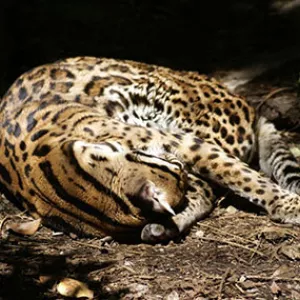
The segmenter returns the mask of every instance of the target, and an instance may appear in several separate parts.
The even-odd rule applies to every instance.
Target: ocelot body
[[[129,61],[88,57],[77,57],[38,67],[20,76],[2,99],[0,106],[0,152],[2,158],[0,164],[0,181],[7,191],[35,216],[42,216],[45,223],[65,230],[98,236],[128,237],[133,233],[141,234],[144,241],[156,242],[174,238],[210,212],[213,207],[215,196],[211,188],[212,182],[229,189],[266,209],[272,218],[293,223],[300,223],[300,168],[273,125],[257,115],[252,107],[242,98],[232,94],[214,79],[193,72],[177,71],[166,68]],[[261,166],[268,176],[275,178],[276,183],[247,166],[256,150],[258,153]]]

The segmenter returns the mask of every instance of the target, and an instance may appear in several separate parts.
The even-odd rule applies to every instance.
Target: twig
[[[219,288],[218,295],[218,300],[221,300],[222,298],[222,294],[223,288],[225,284],[225,283],[230,271],[230,268],[227,268],[223,276],[222,277]]]
[[[266,281],[271,281],[269,280],[276,281],[288,281],[292,282],[292,281],[296,282],[300,282],[300,278],[298,277],[288,278],[290,277],[277,277],[269,276],[251,275],[243,275],[248,279],[254,279]]]
[[[210,228],[219,232],[224,235],[227,235],[232,237],[237,238],[243,241],[252,243],[253,244],[257,246],[257,243],[256,242],[239,236],[228,232],[226,232],[216,227],[202,223],[200,223],[200,226],[204,226],[205,227]]]
[[[247,218],[248,219],[253,218],[251,219],[256,218],[258,217],[255,215],[250,214],[252,213],[248,213],[241,211],[237,211],[239,212],[235,214],[228,214],[216,215],[212,216],[212,218],[217,219],[226,219],[235,218],[237,217],[236,215],[238,214],[238,218],[241,219]]]
[[[291,90],[294,88],[292,87],[281,87],[283,88],[279,88],[274,90],[270,92],[266,95],[264,96],[262,101],[258,104],[256,109],[257,109],[258,112],[264,103],[265,104],[270,98],[271,98],[275,95],[281,92]]]
[[[92,248],[97,249],[100,251],[104,249],[108,249],[106,247],[94,245],[95,244],[86,243],[74,240],[73,241],[73,242],[78,244],[81,245]]]
[[[126,270],[132,274],[136,274],[136,272],[131,268],[127,266],[123,265],[121,268],[125,270]]]
[[[291,90],[295,88],[291,87],[281,87],[283,88],[278,88],[270,92],[266,95],[264,97],[265,100],[267,100],[274,96],[275,95],[281,92]]]
[[[209,241],[225,243],[229,245],[231,245],[237,247],[242,248],[246,250],[259,255],[263,257],[267,256],[263,253],[254,249],[248,247],[244,245],[233,242],[227,240],[221,239],[223,240],[213,238],[205,237],[199,237],[200,239]]]
[[[202,270],[199,272],[204,276],[210,278],[216,279],[218,280],[222,280],[222,277],[216,274],[210,274]]]
[[[243,294],[245,294],[245,292],[236,282],[234,286]]]
[[[255,254],[258,250],[261,245],[262,242],[261,233],[260,233],[258,242],[256,246],[255,251],[251,256],[250,259],[251,262]]]

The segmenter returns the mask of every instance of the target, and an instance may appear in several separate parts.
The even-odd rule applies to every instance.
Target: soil
[[[85,283],[94,293],[94,299],[219,299],[300,299],[300,227],[274,224],[264,213],[245,206],[246,202],[231,195],[220,200],[217,207],[211,216],[195,225],[187,235],[166,245],[122,244],[106,239],[80,239],[76,237],[54,232],[50,229],[42,227],[32,236],[27,237],[10,233],[7,238],[0,240],[0,299],[66,299],[57,292],[57,283],[64,278],[73,278]],[[295,106],[298,102],[295,87],[300,65],[293,62],[292,66],[287,64],[279,69],[268,72],[239,87],[238,91],[245,96],[256,106],[261,103],[262,111],[271,117],[277,114],[276,120],[282,121],[281,110],[295,112]],[[4,220],[5,216],[14,216],[20,212],[3,197],[0,207],[0,220]],[[298,119],[285,113],[284,122],[286,127],[297,128]],[[237,201],[242,204],[237,209],[233,206]],[[287,86],[290,89],[280,89]]]

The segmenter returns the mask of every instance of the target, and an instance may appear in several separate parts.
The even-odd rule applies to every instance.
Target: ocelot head
[[[110,142],[96,143],[90,143],[79,141],[70,143],[72,156],[76,163],[83,171],[81,174],[86,174],[90,181],[93,180],[109,190],[107,192],[121,199],[128,205],[132,205],[141,210],[141,214],[145,215],[153,213],[162,213],[170,215],[175,215],[174,208],[178,207],[182,202],[184,197],[187,181],[187,175],[183,165],[178,161],[170,161],[150,155],[141,151],[124,151],[118,147],[118,143]]]

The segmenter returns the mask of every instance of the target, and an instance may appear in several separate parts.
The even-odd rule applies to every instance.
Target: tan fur
[[[54,225],[61,224],[66,229],[101,236],[109,234],[114,236],[142,229],[148,223],[142,235],[143,240],[153,240],[152,222],[170,223],[163,235],[156,240],[171,238],[190,227],[192,223],[205,216],[211,210],[215,195],[203,178],[211,180],[228,188],[266,209],[272,217],[299,223],[300,197],[283,189],[247,166],[244,162],[249,162],[256,148],[255,111],[244,99],[230,93],[214,79],[193,72],[177,71],[162,67],[134,62],[92,57],[78,57],[38,67],[20,76],[4,96],[0,106],[1,127],[0,131],[1,175],[0,180],[7,190],[34,214],[43,216],[45,221]],[[172,208],[177,214],[171,218]]]

